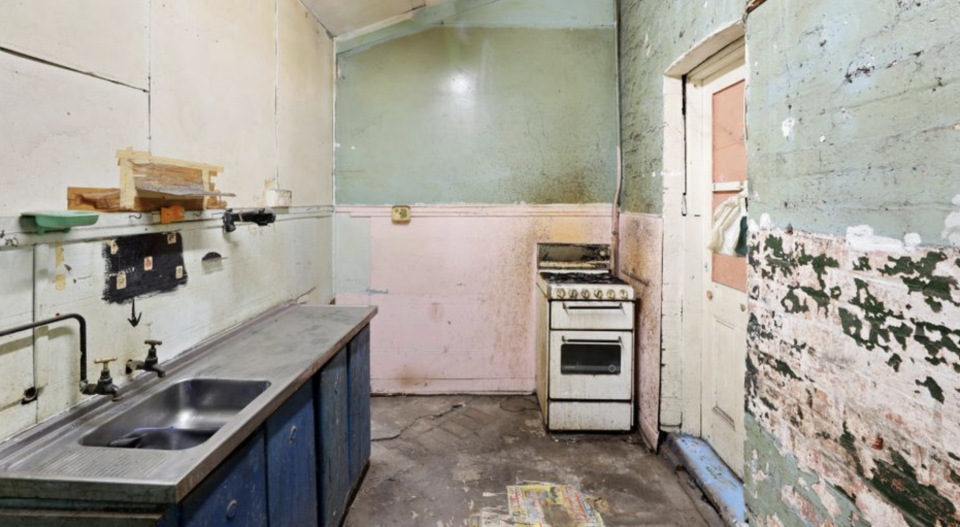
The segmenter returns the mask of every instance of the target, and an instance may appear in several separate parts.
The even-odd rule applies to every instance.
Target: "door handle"
[[[610,310],[623,311],[624,309],[623,305],[619,304],[614,306],[608,305],[586,306],[578,306],[580,305],[570,306],[564,303],[563,307],[565,311],[578,310]]]
[[[565,343],[590,344],[598,343],[605,344],[622,344],[623,342],[622,336],[614,340],[606,339],[569,339],[566,337],[562,337],[562,342]]]

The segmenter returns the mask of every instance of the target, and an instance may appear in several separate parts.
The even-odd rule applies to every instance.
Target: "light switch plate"
[[[411,222],[412,217],[411,210],[411,206],[393,206],[392,209],[392,215],[391,213],[392,222],[396,224],[406,224]]]

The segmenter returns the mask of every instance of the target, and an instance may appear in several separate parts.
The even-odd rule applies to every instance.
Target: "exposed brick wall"
[[[748,430],[746,475],[747,503],[756,525],[925,525],[960,526],[960,278],[960,250],[953,248],[920,248],[899,250],[856,250],[845,238],[759,229],[752,236],[747,391]]]

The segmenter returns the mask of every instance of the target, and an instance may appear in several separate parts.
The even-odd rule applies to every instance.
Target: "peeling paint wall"
[[[86,316],[89,326],[88,373],[95,379],[94,359],[117,355],[112,374],[120,387],[131,378],[123,373],[125,361],[145,357],[144,339],[161,339],[160,359],[169,360],[213,335],[294,298],[325,304],[333,298],[332,162],[334,57],[332,40],[298,0],[148,2],[144,0],[99,0],[75,5],[51,0],[0,1],[0,237],[0,328],[72,311]],[[66,209],[67,186],[117,187],[120,180],[114,151],[130,146],[166,156],[220,164],[226,168],[217,186],[239,196],[226,199],[232,207],[261,205],[266,185],[293,190],[295,208],[280,213],[277,224],[264,228],[242,226],[225,236],[220,222],[209,213],[169,227],[160,226],[157,214],[103,214],[97,226],[38,237],[15,217],[25,210]],[[0,344],[0,369],[7,379],[0,387],[0,441],[80,402],[77,328],[66,323],[5,338]],[[119,237],[172,230],[180,234],[188,280],[172,292],[138,297],[136,303],[108,304],[102,296],[109,274],[103,255],[105,244]],[[23,391],[35,384],[39,391],[38,400],[22,405]],[[128,321],[134,312],[141,316],[136,327]],[[203,261],[213,251],[224,258]]]
[[[663,203],[664,189],[664,75],[666,68],[710,35],[745,17],[748,65],[747,124],[752,217],[747,395],[746,498],[752,525],[791,526],[881,526],[960,525],[960,453],[956,452],[960,418],[960,276],[958,182],[960,115],[954,112],[960,89],[956,58],[960,53],[960,4],[946,0],[845,2],[768,0],[747,16],[744,1],[621,2],[621,76],[625,189],[622,197],[624,210],[664,215],[665,224],[679,218],[679,203]],[[679,382],[666,369],[662,383]]]
[[[897,251],[864,248],[838,237],[762,230],[752,236],[747,407],[752,422],[747,445],[748,506],[761,525],[807,525],[831,521],[838,525],[960,525],[960,477],[960,456],[956,439],[960,432],[960,250],[924,247]],[[770,493],[779,493],[780,505]]]
[[[617,117],[615,29],[610,27],[564,29],[472,27],[437,27],[390,41],[340,54],[337,93],[337,204],[436,204],[469,203],[492,204],[610,203],[616,180]],[[516,5],[495,3],[484,8],[486,19],[503,21]],[[596,2],[594,10],[608,14],[609,2]],[[457,25],[458,17],[443,23]],[[506,9],[496,16],[489,11]],[[557,15],[545,13],[547,21]]]

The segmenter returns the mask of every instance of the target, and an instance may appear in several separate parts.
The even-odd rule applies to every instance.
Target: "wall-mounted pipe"
[[[37,328],[65,320],[72,319],[77,321],[79,325],[80,335],[80,380],[79,385],[81,392],[85,392],[88,388],[89,383],[87,379],[87,341],[86,322],[84,318],[78,314],[67,314],[22,325],[0,331],[0,338],[24,331],[32,330]],[[25,398],[35,398],[36,395],[35,390],[33,395],[25,395]],[[34,390],[36,383],[34,377]],[[25,403],[30,402],[25,399]]]

